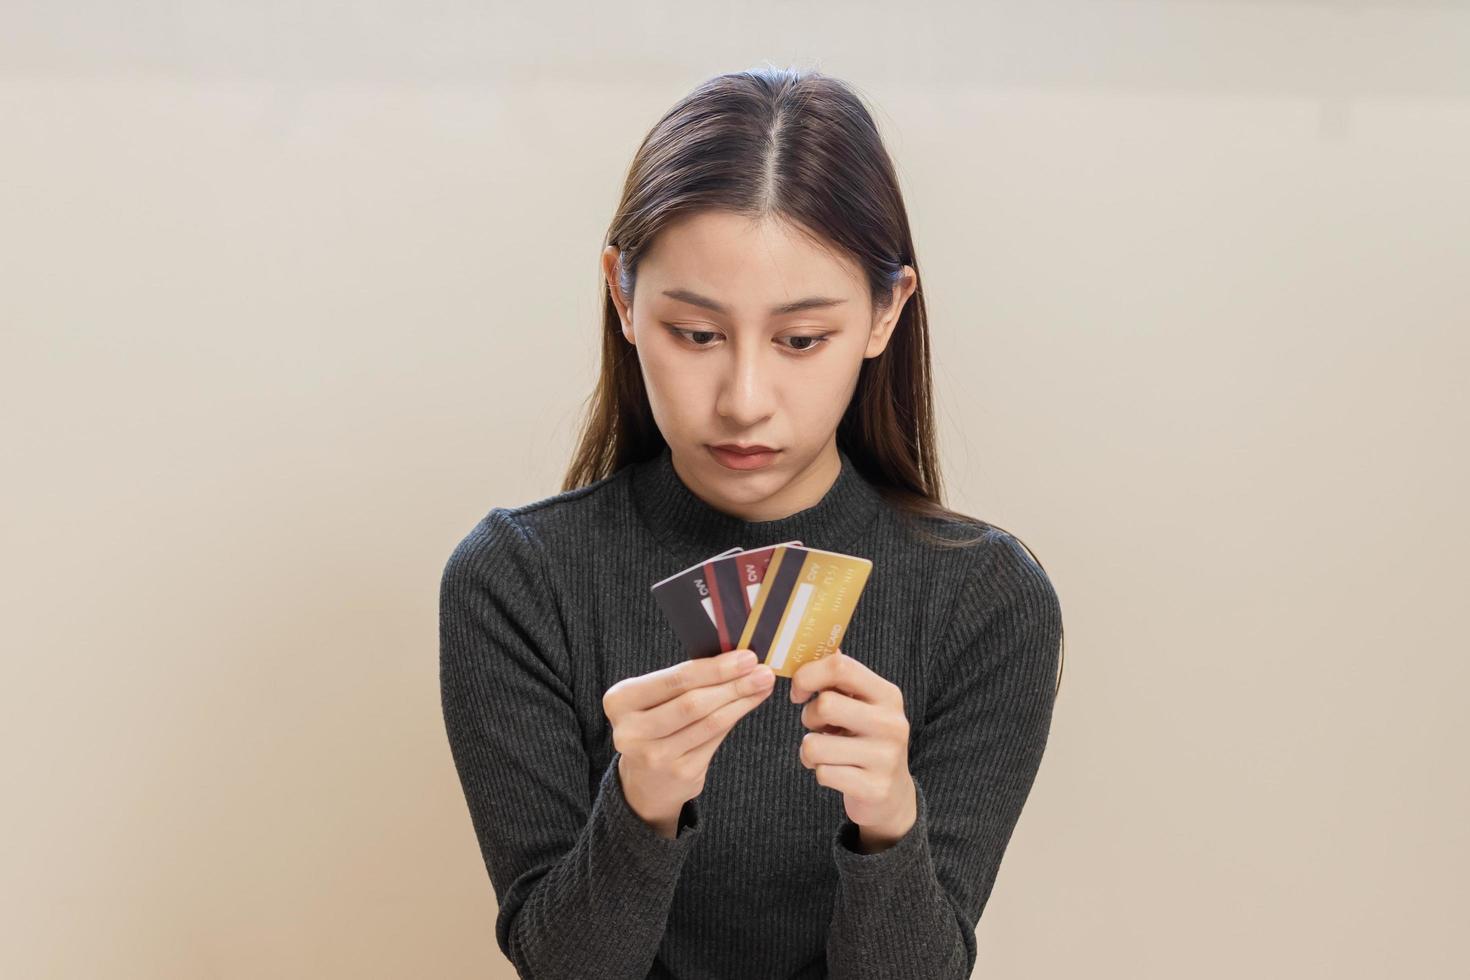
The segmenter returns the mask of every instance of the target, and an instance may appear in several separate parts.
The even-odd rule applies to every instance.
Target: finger
[[[856,799],[863,800],[873,799],[878,796],[877,777],[872,776],[866,769],[856,766],[820,764],[812,770],[816,780],[819,784],[845,794],[853,794]]]
[[[835,690],[826,690],[817,692],[802,710],[800,720],[804,727],[817,731],[827,727],[837,727],[858,735],[875,736],[892,735],[895,726],[891,720],[891,708],[858,700]]]
[[[774,689],[774,671],[767,665],[756,665],[753,669],[721,684],[694,688],[668,701],[644,710],[634,728],[640,736],[647,738],[665,738],[699,721],[724,706],[743,697],[758,694],[764,695]]]
[[[768,687],[763,691],[742,697],[723,705],[700,720],[687,726],[671,737],[674,751],[681,755],[707,750],[711,756],[738,721],[765,700],[773,687]]]
[[[844,653],[838,648],[834,653],[802,666],[793,674],[790,695],[793,703],[803,703],[815,692],[825,689],[837,689],[853,697],[875,704],[890,702],[892,685],[865,665]]]
[[[810,770],[819,764],[848,765],[863,768],[882,768],[886,763],[884,756],[886,743],[871,738],[814,732],[808,732],[801,740],[798,756],[803,765]]]
[[[663,669],[619,681],[610,688],[604,698],[605,709],[622,711],[643,710],[670,700],[689,690],[728,681],[751,669],[740,667],[740,655],[748,652],[742,649],[724,652],[714,657],[688,659]]]

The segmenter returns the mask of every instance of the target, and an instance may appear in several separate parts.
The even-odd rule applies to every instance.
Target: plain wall
[[[513,977],[494,940],[495,903],[444,737],[437,677],[437,588],[448,551],[487,510],[557,493],[596,368],[600,247],[631,155],[653,121],[702,79],[770,61],[837,74],[868,97],[900,170],[931,316],[949,503],[1015,531],[1037,552],[1063,599],[1068,655],[1048,751],[980,927],[978,977],[1456,978],[1470,971],[1462,940],[1470,870],[1465,567],[1470,280],[1470,13],[1459,3],[1017,2],[980,4],[505,5],[461,3],[0,4],[0,432],[4,449],[0,838],[0,973],[8,978]]]

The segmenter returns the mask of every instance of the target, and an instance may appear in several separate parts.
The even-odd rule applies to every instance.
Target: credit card
[[[712,614],[722,652],[735,649],[745,627],[749,613],[758,597],[760,586],[775,550],[779,545],[771,545],[709,560],[706,564],[706,583],[710,593]],[[799,545],[799,540],[785,543]]]
[[[709,657],[722,652],[709,588],[706,579],[706,570],[710,561],[739,553],[742,549],[737,546],[658,581],[651,588],[655,599],[691,657]]]
[[[780,545],[775,548],[754,605],[735,647],[752,649],[778,676],[791,677],[798,668],[837,650],[873,568],[871,559],[794,545]]]
[[[743,630],[771,557],[778,544],[749,550],[732,548],[655,583],[650,590],[691,657],[708,657],[736,648],[736,641]],[[784,543],[800,545],[800,540]]]

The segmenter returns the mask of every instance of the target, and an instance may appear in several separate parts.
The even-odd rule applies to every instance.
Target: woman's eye
[[[813,350],[822,344],[828,342],[828,338],[824,336],[814,336],[800,335],[787,338],[787,340],[800,342],[799,344],[790,348],[795,351],[801,353]]]
[[[683,338],[695,347],[710,347],[710,343],[697,341],[696,338],[704,337],[705,338],[719,336],[715,331],[681,329],[673,326],[667,327],[675,336]]]

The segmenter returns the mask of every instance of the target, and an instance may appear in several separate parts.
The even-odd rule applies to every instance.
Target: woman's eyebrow
[[[773,317],[813,309],[827,308],[846,303],[847,299],[813,296],[775,307],[769,311]],[[676,300],[705,308],[717,313],[728,315],[730,311],[726,306],[716,301],[686,289],[678,288],[663,291],[663,295]]]

